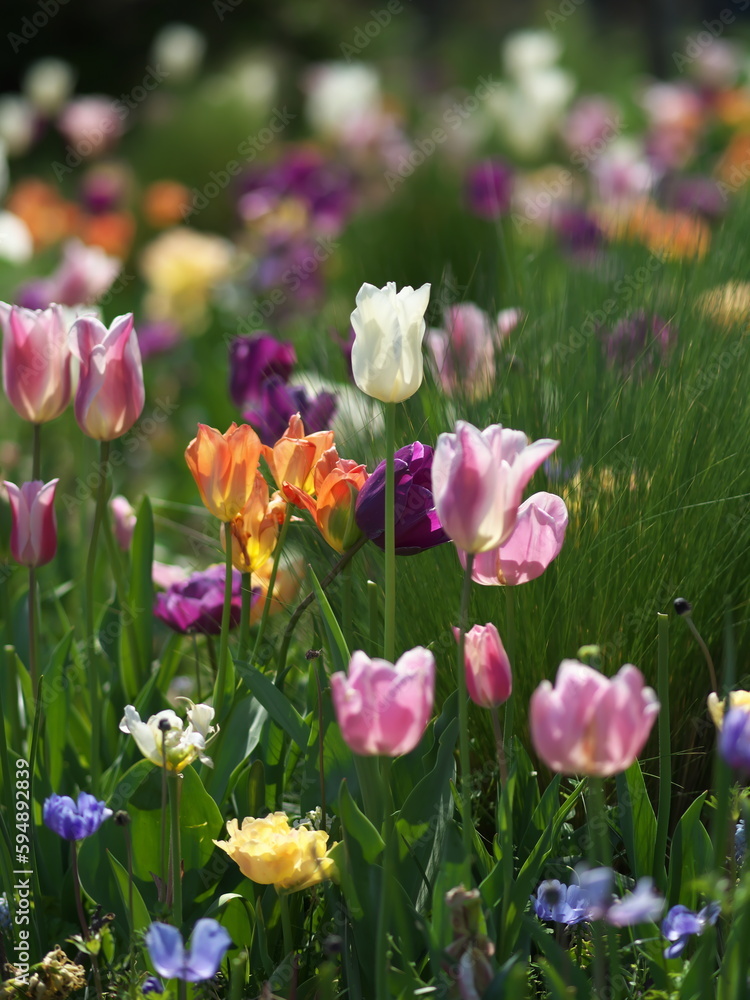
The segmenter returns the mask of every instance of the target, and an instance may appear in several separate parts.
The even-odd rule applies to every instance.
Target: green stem
[[[108,484],[106,475],[109,451],[109,442],[103,441],[100,447],[100,461],[95,511],[86,569],[86,629],[89,652],[89,667],[87,671],[88,676],[91,717],[91,758],[89,763],[91,774],[92,793],[98,796],[101,772],[101,721],[98,643],[95,624],[95,576],[97,549],[99,533],[106,509]]]
[[[384,659],[389,662],[394,662],[395,648],[396,580],[395,545],[395,477],[394,464],[396,403],[385,403],[386,454],[385,499],[384,521],[385,533],[385,589],[384,638]]]
[[[128,899],[130,934],[130,955],[129,962],[130,996],[135,1000],[137,989],[136,960],[136,931],[133,901],[134,897],[133,868],[132,845],[129,828],[127,824],[123,828],[125,837],[128,878]]]
[[[393,876],[391,855],[393,844],[393,805],[391,797],[390,779],[392,759],[384,756],[380,760],[380,771],[383,790],[384,814],[384,844],[381,883],[380,903],[378,912],[376,950],[376,964],[375,971],[377,1000],[389,1000],[388,981],[388,926],[389,904],[389,884]]]
[[[41,480],[41,424],[33,424],[33,448],[32,471],[32,480],[36,481]]]
[[[666,889],[666,879],[665,864],[670,818],[672,773],[671,762],[669,688],[669,620],[667,614],[657,613],[658,633],[658,651],[657,690],[660,706],[658,721],[659,747],[659,779],[658,818],[655,842],[653,876],[655,885],[663,893]]]
[[[72,841],[73,869],[74,892],[79,920],[82,930],[82,936],[85,941],[89,940],[89,929],[83,906],[78,861],[78,853],[79,841]],[[97,996],[102,1000],[103,994],[100,974],[98,966],[98,960],[96,954],[90,953],[96,988]]]
[[[250,617],[252,598],[252,573],[242,573],[241,593],[242,597],[240,628],[238,655],[238,659],[243,662],[246,658],[249,639]]]
[[[180,820],[180,797],[182,777],[178,774],[173,774],[169,786],[171,821],[171,849],[173,885],[172,910],[172,921],[174,926],[180,929],[182,925],[182,886]]]
[[[293,940],[287,893],[283,889],[278,893],[280,904],[282,926],[283,942],[285,957],[293,955]]]
[[[200,661],[199,650],[198,648],[197,634],[193,633],[192,642],[193,640],[193,650],[195,661],[195,679],[196,683],[195,704],[201,703]]]
[[[321,829],[326,830],[327,816],[325,785],[325,734],[323,700],[323,692],[320,672],[316,661],[313,666],[317,689],[318,703],[318,731],[319,773],[321,808]]]
[[[249,662],[254,665],[258,651],[263,637],[270,612],[281,554],[284,547],[288,530],[292,515],[292,505],[288,503],[285,512],[284,519],[274,552],[273,563],[258,631]]]
[[[29,567],[28,607],[29,645],[29,664],[32,689],[35,693],[37,688],[38,660],[37,654],[38,646],[38,626],[36,610],[36,597],[37,587],[35,567]]]
[[[470,775],[470,749],[468,723],[468,697],[465,670],[465,635],[467,628],[468,614],[474,553],[467,553],[461,600],[459,623],[459,636],[457,662],[457,674],[459,721],[459,749],[461,769],[462,833],[465,861],[467,885],[471,880],[473,832]]]
[[[504,643],[509,660],[513,667],[516,663],[516,640],[514,595],[512,586],[505,586],[506,608],[506,619],[504,637]],[[504,746],[506,760],[511,758],[513,753],[514,700],[512,692],[505,704],[504,717]]]
[[[490,710],[495,740],[499,771],[502,787],[506,787],[508,780],[508,771],[504,748],[503,732],[499,716],[499,710],[497,706],[493,706]]]
[[[233,582],[232,548],[231,537],[231,521],[225,525],[225,588],[218,663],[218,669],[214,688],[213,703],[216,722],[220,721],[229,672],[229,651],[228,642],[231,619],[231,609]]]
[[[590,858],[592,867],[612,867],[612,856],[606,812],[603,779],[591,777],[588,783],[588,816],[590,848]],[[622,978],[620,974],[619,945],[616,928],[607,924],[606,933],[610,980],[610,996],[615,1000],[620,996],[620,983]],[[605,964],[605,930],[601,919],[592,921],[592,931],[594,942],[594,957],[596,990],[600,995],[604,996]]]
[[[342,632],[347,644],[351,649],[352,639],[351,631],[352,629],[352,599],[353,595],[352,591],[351,562],[345,568],[342,573],[343,594],[342,595],[342,619],[341,624]]]
[[[378,650],[379,622],[379,598],[377,584],[371,580],[367,580],[367,586],[369,617],[369,647],[372,655],[376,655]]]
[[[105,504],[102,516],[102,522],[101,526],[109,558],[109,563],[114,583],[121,614],[124,618],[127,637],[131,657],[137,676],[143,678],[144,674],[135,626],[135,620],[131,612],[128,579],[122,563],[122,554],[115,540],[109,516],[109,507]]]
[[[178,1000],[187,1000],[187,982],[183,980],[178,980]]]
[[[161,862],[162,891],[159,895],[161,901],[166,903],[170,895],[168,890],[169,874],[167,855],[167,801],[168,797],[167,780],[167,765],[165,736],[166,732],[162,729],[161,734],[162,741],[161,746],[162,767],[161,772]]]

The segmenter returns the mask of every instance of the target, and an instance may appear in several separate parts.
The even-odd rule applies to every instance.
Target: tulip
[[[403,401],[413,395],[420,387],[423,375],[422,344],[426,330],[424,316],[429,301],[430,285],[425,284],[416,290],[407,285],[397,293],[395,282],[389,282],[382,290],[365,282],[359,290],[351,320],[356,335],[352,351],[352,366],[354,381],[363,392],[386,403]]]
[[[112,498],[109,503],[113,519],[114,534],[119,546],[123,551],[127,551],[130,547],[137,520],[136,512],[128,500],[122,494]]]
[[[539,577],[560,552],[563,544],[568,520],[567,507],[560,496],[543,492],[532,495],[519,508],[515,527],[507,541],[496,549],[475,555],[472,570],[472,580],[482,585],[515,585],[524,583]],[[464,568],[466,564],[466,554],[459,549],[459,558]]]
[[[472,303],[464,303],[445,309],[444,329],[432,329],[427,333],[426,344],[431,353],[435,373],[445,393],[451,397],[462,391],[471,399],[485,398],[493,389],[495,378],[495,343],[501,339],[498,329],[488,315]]]
[[[643,676],[637,668],[629,664],[623,666],[614,678],[607,678],[597,671],[575,660],[564,660],[559,667],[554,688],[549,681],[543,681],[531,697],[529,722],[532,741],[539,757],[554,771],[570,775],[583,774],[595,777],[607,777],[624,771],[633,763],[645,744],[660,707],[655,692],[644,684]]]
[[[158,566],[157,584],[168,583],[166,591],[155,596],[154,615],[174,630],[182,634],[200,633],[207,635],[220,635],[224,599],[225,567],[221,565],[191,575],[183,580],[181,570],[178,579],[174,579],[175,568],[170,567],[171,573]],[[241,609],[241,574],[235,570],[232,575],[232,594],[230,620],[230,628],[239,625]]]
[[[288,386],[277,375],[264,382],[260,398],[254,407],[243,411],[243,419],[252,425],[265,445],[272,445],[286,432],[289,419],[296,414],[300,416],[309,434],[327,429],[330,425],[337,408],[336,398],[329,392],[321,392],[314,396],[308,395],[307,389],[302,386]]]
[[[332,431],[322,431],[307,435],[299,413],[290,416],[288,427],[280,439],[271,447],[263,445],[261,450],[277,486],[281,489],[287,484],[310,494],[314,488],[314,469],[324,453],[333,447],[334,435]]]
[[[215,976],[227,951],[233,942],[226,929],[215,920],[207,917],[197,921],[193,930],[191,948],[186,952],[180,931],[177,927],[158,922],[152,923],[145,935],[145,941],[154,969],[165,978],[176,978],[186,982],[202,982]]]
[[[282,493],[286,500],[307,511],[311,514],[327,543],[338,552],[343,553],[362,536],[355,519],[356,498],[369,477],[365,467],[350,460],[339,459],[336,449],[332,447],[326,451],[313,470],[314,497],[297,487],[285,481]]]
[[[371,659],[362,651],[355,651],[350,661],[348,673],[338,672],[331,676],[331,691],[337,720],[345,742],[357,754],[395,757],[413,750],[422,738],[433,709],[435,682],[435,661],[431,652],[423,647],[416,647],[404,653],[394,665],[382,659]]]
[[[80,378],[75,400],[75,415],[80,428],[87,435],[97,440],[107,442],[122,436],[131,428],[142,412],[145,396],[142,366],[137,336],[133,326],[133,314],[116,317],[108,330],[101,321],[92,316],[83,316],[76,320],[71,331],[72,352],[81,362]]]
[[[493,708],[503,703],[510,697],[512,690],[512,680],[511,665],[495,625],[490,623],[484,626],[476,625],[465,634],[465,644],[464,648],[466,681],[469,695],[476,704],[486,708]],[[454,629],[455,638],[460,642],[460,629]]]
[[[20,488],[13,483],[5,482],[12,515],[12,523],[10,543],[11,553],[15,561],[24,566],[36,568],[49,563],[55,556],[57,545],[57,522],[53,504],[58,478],[46,484],[39,481],[23,483]]]
[[[114,814],[103,801],[99,801],[92,795],[83,791],[79,793],[77,804],[71,797],[54,794],[45,800],[43,807],[43,820],[46,826],[65,839],[78,841],[91,835],[97,831],[104,821]]]
[[[167,770],[179,773],[196,759],[209,766],[213,766],[213,762],[205,752],[206,746],[219,730],[212,723],[215,711],[210,705],[189,703],[186,726],[173,710],[162,710],[144,722],[132,704],[125,707],[125,713],[119,725],[120,732],[131,734],[144,757],[158,766],[166,766]]]
[[[436,509],[442,526],[459,548],[471,553],[486,552],[499,546],[509,538],[515,526],[523,491],[534,472],[557,447],[560,441],[541,439],[530,444],[524,433],[493,425],[481,431],[465,421],[458,421],[455,434],[440,434],[433,462],[432,483]]]
[[[215,845],[224,851],[238,866],[243,875],[261,885],[274,885],[277,890],[297,891],[319,883],[335,874],[335,865],[331,858],[326,857],[326,848],[329,835],[325,830],[312,830],[303,825],[291,829],[286,812],[276,812],[261,819],[246,817],[240,826],[235,818],[227,822],[228,841],[212,841]]]
[[[397,554],[405,555],[417,553],[450,540],[441,527],[435,508],[431,487],[433,449],[417,441],[394,452],[395,485],[395,549]],[[382,549],[384,545],[385,522],[385,462],[380,462],[358,494],[355,512],[357,525],[365,535]]]
[[[750,714],[745,707],[732,707],[727,712],[719,735],[718,744],[720,754],[729,765],[736,770],[746,773],[750,772]]]
[[[708,697],[707,704],[709,712],[715,725],[718,730],[722,730],[725,712],[728,711],[727,706],[727,699],[720,700],[714,691]],[[750,691],[742,690],[734,690],[729,694],[730,709],[743,709],[745,712],[750,713]]]
[[[495,220],[510,211],[514,180],[512,168],[500,159],[489,159],[476,164],[470,171],[466,180],[466,196],[470,210],[479,217],[488,220]]]
[[[230,395],[238,408],[256,404],[261,400],[263,387],[270,377],[276,376],[286,383],[296,362],[296,352],[290,343],[278,341],[274,338],[265,334],[258,335],[238,337],[230,343],[229,352],[230,381],[229,386]]]
[[[278,493],[270,503],[268,487],[262,474],[258,471],[252,493],[241,513],[230,524],[233,566],[242,573],[254,573],[263,565],[273,552],[277,542],[280,524],[284,519],[285,504]],[[225,535],[221,544],[226,545]]]
[[[9,401],[21,418],[36,424],[45,423],[58,417],[67,407],[71,398],[71,356],[62,309],[56,305],[43,310],[31,310],[1,302],[0,307],[0,324],[3,330],[3,387]]]
[[[260,441],[251,427],[233,423],[223,435],[219,431],[199,423],[197,437],[192,440],[185,452],[185,458],[198,487],[204,504],[211,513],[225,523],[232,521],[241,513],[253,491],[261,449]]]

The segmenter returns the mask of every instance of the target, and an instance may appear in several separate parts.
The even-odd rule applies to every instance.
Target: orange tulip
[[[315,466],[327,450],[332,448],[334,440],[333,431],[322,431],[306,435],[303,422],[298,412],[290,418],[288,428],[272,448],[266,445],[262,446],[262,454],[268,464],[277,486],[281,489],[285,482],[309,494],[313,492],[314,484],[313,475]]]
[[[255,431],[248,425],[238,426],[234,422],[224,434],[213,428],[199,423],[197,436],[186,449],[185,458],[198,487],[204,504],[212,514],[224,522],[230,522],[240,515],[253,492],[261,449],[261,443]]]
[[[296,601],[304,574],[304,560],[299,559],[285,565],[283,559],[279,564],[269,610],[270,616],[288,609]],[[253,593],[259,592],[251,607],[250,624],[254,625],[260,621],[268,591],[274,560],[270,558],[253,573],[252,584]]]
[[[280,524],[283,520],[286,506],[280,494],[276,493],[269,503],[269,489],[262,474],[257,471],[251,495],[242,511],[231,523],[232,560],[234,567],[243,573],[255,573],[273,553],[278,537]],[[222,545],[226,546],[225,531],[222,535]]]
[[[369,476],[364,465],[339,458],[336,449],[332,447],[326,451],[316,465],[313,474],[313,482],[316,498],[311,497],[308,493],[288,482],[284,482],[282,492],[285,498],[297,506],[309,511],[328,544],[341,554],[352,546],[362,534],[355,521],[355,506],[357,496]]]

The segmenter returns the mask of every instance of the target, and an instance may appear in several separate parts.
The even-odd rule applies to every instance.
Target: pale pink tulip
[[[57,545],[57,526],[54,505],[55,490],[59,480],[55,479],[45,484],[41,481],[25,482],[20,487],[10,482],[5,482],[11,509],[12,523],[10,542],[11,553],[14,560],[20,564],[29,567],[40,567],[50,562],[55,556]]]
[[[53,420],[65,410],[71,400],[71,356],[63,313],[59,306],[54,305],[44,310],[32,310],[0,302],[0,322],[3,332],[3,386],[8,400],[22,419],[38,424]]]
[[[75,401],[75,413],[79,426],[85,434],[99,441],[110,441],[123,435],[131,428],[142,412],[145,396],[141,358],[132,314],[116,317],[108,330],[100,320],[90,316],[81,317],[74,324],[71,332],[72,350],[81,362],[80,378]]]
[[[486,708],[495,707],[507,701],[512,691],[512,675],[510,662],[496,627],[490,623],[483,626],[476,625],[466,633],[464,651],[467,689],[470,697],[476,704]],[[454,628],[455,639],[460,640],[460,629]]]
[[[432,653],[423,647],[416,647],[403,654],[395,665],[381,659],[370,659],[363,651],[355,651],[350,661],[348,673],[338,672],[331,676],[331,691],[338,723],[345,741],[354,752],[361,755],[382,755],[395,757],[413,750],[421,739],[433,710],[435,679],[435,662]]]
[[[531,738],[538,755],[551,770],[565,774],[607,777],[624,771],[633,763],[645,744],[660,707],[655,691],[645,685],[641,671],[629,664],[624,665],[613,679],[608,678],[592,668],[574,660],[564,660],[559,667],[554,688],[549,681],[543,681],[531,696],[529,720]]]
[[[443,329],[430,329],[425,341],[432,357],[434,371],[445,393],[450,396],[462,392],[470,398],[484,398],[490,394],[495,380],[495,343],[499,338],[497,327],[485,312],[472,303],[461,303],[445,310]]]
[[[114,532],[118,545],[123,551],[127,551],[130,547],[137,520],[136,512],[125,496],[117,495],[110,500],[109,504],[112,515]]]
[[[496,549],[477,554],[473,562],[472,581],[482,585],[515,585],[525,583],[540,576],[561,551],[568,522],[567,508],[562,498],[554,494],[540,492],[531,496],[520,506],[514,530],[506,542]],[[458,549],[459,558],[465,569],[466,563],[466,553]]]
[[[523,491],[535,471],[556,448],[560,441],[541,439],[529,445],[525,433],[493,425],[481,431],[465,421],[458,421],[455,434],[445,433],[439,436],[432,467],[432,486],[437,514],[444,529],[460,549],[474,553],[485,552],[498,547],[509,538],[515,526]]]

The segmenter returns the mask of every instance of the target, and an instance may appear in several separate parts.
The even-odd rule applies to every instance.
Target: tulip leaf
[[[381,835],[372,823],[359,808],[349,792],[345,778],[341,783],[338,801],[338,812],[345,831],[357,840],[361,848],[363,856],[368,864],[372,864],[382,853],[384,845]]]
[[[65,746],[67,742],[67,718],[69,706],[69,684],[65,671],[70,653],[73,632],[71,628],[54,650],[50,663],[45,672],[44,698],[42,708],[45,717],[44,738],[44,750],[45,770],[52,788],[57,789],[60,785],[63,772]]]
[[[130,702],[143,686],[152,657],[153,627],[153,592],[152,569],[154,549],[154,527],[152,510],[149,498],[145,496],[140,505],[130,551],[131,567],[128,599],[129,607],[120,609],[120,648],[119,655],[121,682],[126,697]],[[128,633],[130,629],[136,649],[131,648],[131,639]]]
[[[304,751],[308,745],[310,729],[288,699],[275,685],[271,679],[256,669],[241,661],[236,661],[236,666],[238,674],[249,690],[268,713],[271,719]]]
[[[695,910],[698,900],[697,879],[711,867],[712,844],[709,835],[700,820],[700,815],[708,793],[704,791],[688,808],[678,822],[671,843],[667,898],[670,906],[681,904]]]
[[[257,747],[267,715],[266,711],[255,697],[248,695],[243,698],[237,698],[231,703],[229,715],[225,718],[219,733],[210,743],[208,752],[214,763],[214,768],[206,768],[202,776],[206,788],[217,802],[223,801],[235,771],[243,766],[248,757]]]
[[[308,572],[312,586],[322,613],[330,641],[338,654],[335,665],[338,669],[347,670],[350,658],[349,649],[338,621],[312,567],[308,563]]]
[[[635,760],[633,764],[622,774],[617,775],[616,782],[618,801],[621,814],[621,831],[631,869],[635,875],[651,874],[653,870],[653,858],[657,827],[657,819],[646,788],[639,761]]]
[[[128,912],[131,935],[147,928],[151,922],[149,912],[137,887],[133,884],[132,888],[133,910],[129,911],[130,890],[129,879],[127,871],[108,849],[106,853],[118,888],[120,892],[123,907]]]

